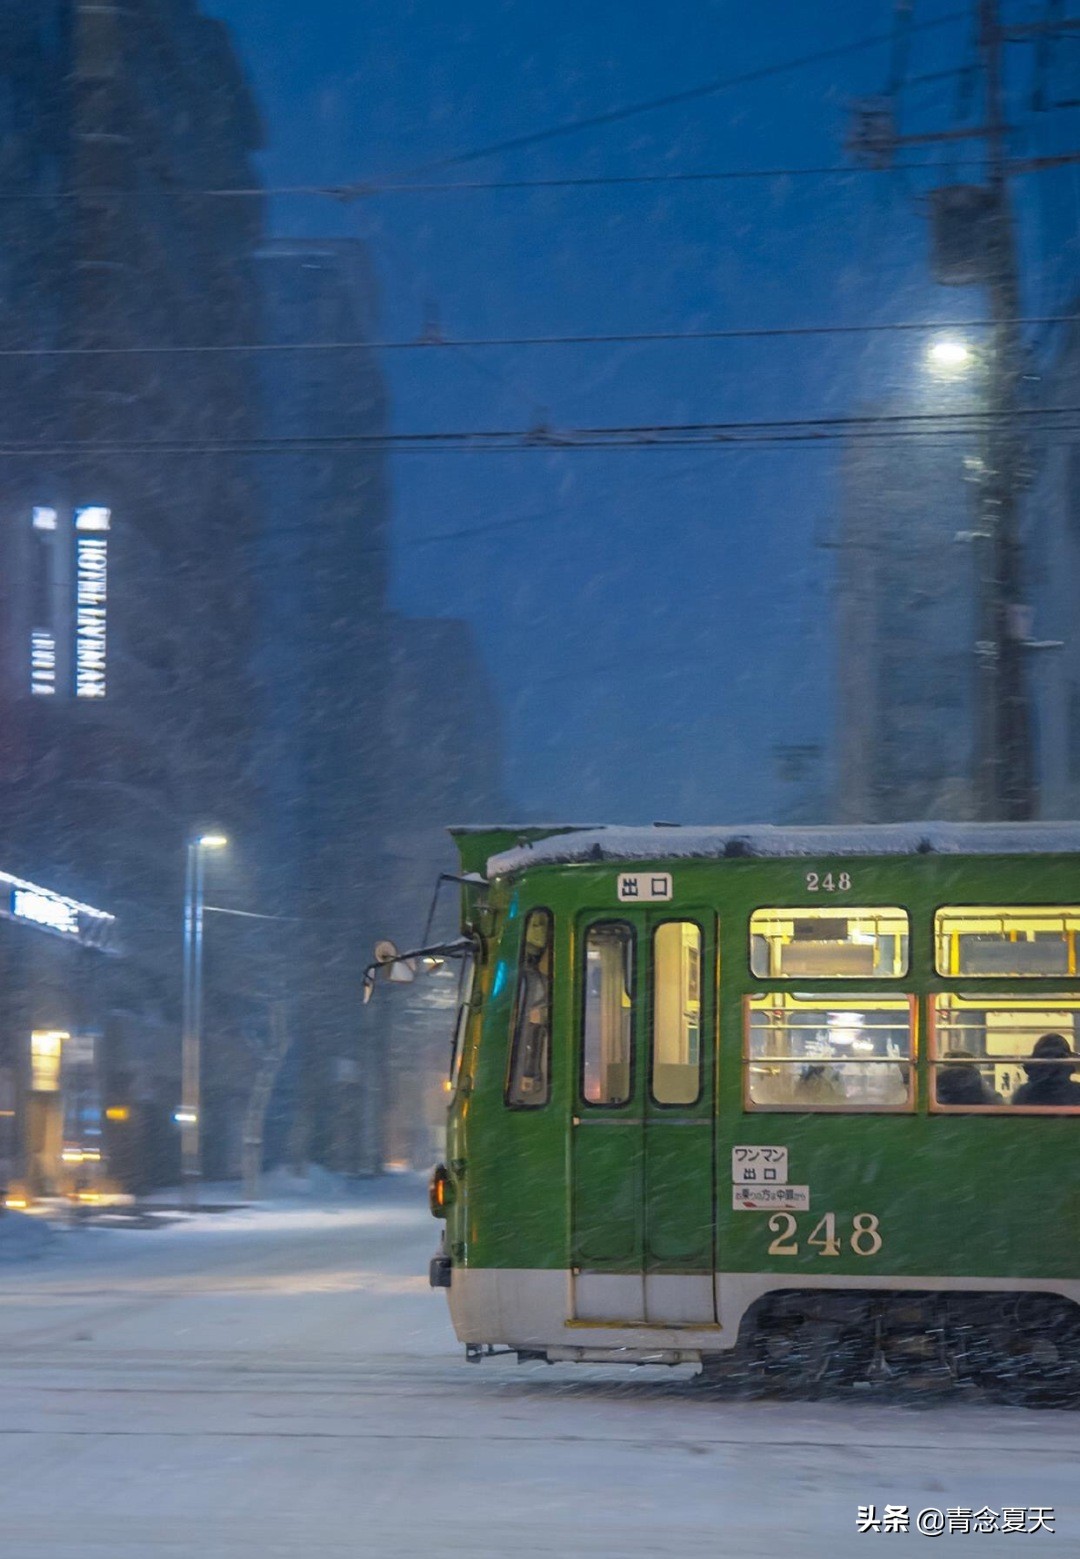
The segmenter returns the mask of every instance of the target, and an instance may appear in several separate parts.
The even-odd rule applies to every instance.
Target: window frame
[[[855,1116],[882,1115],[911,1117],[918,1113],[919,1098],[918,1077],[920,1054],[920,1003],[918,995],[909,991],[884,991],[864,992],[870,1000],[906,1001],[909,1015],[910,1054],[905,1062],[883,1057],[869,1063],[873,1065],[893,1064],[907,1067],[907,1101],[894,1105],[876,1104],[820,1103],[760,1104],[750,1098],[750,1066],[755,1059],[750,1054],[752,1002],[769,993],[763,992],[745,993],[742,997],[742,1036],[740,1052],[742,1106],[744,1114],[802,1114]],[[814,991],[812,995],[815,1000],[835,995],[842,999],[836,1003],[837,1010],[843,1010],[842,1002],[850,996],[848,992]],[[805,1058],[783,1060],[782,1065],[793,1066],[805,1062]]]
[[[556,957],[556,914],[549,905],[539,904],[529,907],[523,918],[518,950],[517,979],[511,1012],[510,1033],[503,1093],[503,1102],[506,1109],[514,1111],[538,1111],[547,1108],[551,1100],[553,1088],[553,1016]],[[510,1091],[514,1076],[514,1064],[519,1038],[518,1028],[522,990],[522,976],[529,923],[532,917],[539,914],[547,915],[549,928],[548,947],[550,966],[547,978],[548,998],[546,1092],[540,1102],[528,1103],[511,1099]]]
[[[941,915],[947,911],[957,912],[970,911],[1009,911],[1068,910],[1074,907],[1080,917],[1080,905],[1068,906],[1049,904],[994,904],[976,903],[968,904],[951,902],[937,905],[933,908],[931,929],[932,947],[932,969],[936,978],[946,981],[960,980],[967,981],[976,980],[1003,981],[1022,980],[1026,982],[1036,980],[1066,982],[1080,982],[1080,932],[1075,934],[1074,949],[1074,960],[1077,966],[1073,973],[983,973],[967,974],[940,969],[938,961],[939,937],[938,922]]]
[[[637,990],[639,971],[639,926],[625,917],[602,914],[581,925],[580,994],[578,1006],[578,1032],[580,1040],[578,1075],[578,1097],[582,1107],[591,1111],[610,1111],[627,1109],[633,1105],[637,1080],[638,998]],[[618,1102],[589,1100],[585,1092],[587,1051],[586,1044],[586,1010],[589,996],[588,985],[588,949],[589,933],[598,927],[621,926],[631,933],[630,995],[631,999],[630,1018],[628,1080],[626,1097]]]
[[[929,1077],[927,1108],[930,1115],[1005,1116],[1013,1117],[1032,1116],[1040,1117],[1080,1115],[1080,1103],[1073,1105],[1015,1105],[1006,1100],[999,1104],[947,1104],[937,1100],[937,1069],[940,1059],[937,1052],[938,1002],[942,997],[958,997],[964,1000],[977,1000],[982,993],[973,991],[940,990],[927,994],[927,1062]],[[1050,1001],[1056,996],[1075,1001],[1080,1014],[1080,993],[1047,992]],[[999,1003],[1008,1000],[1010,992],[985,992],[987,1002]],[[1035,992],[1016,998],[1019,1002],[1036,1000]],[[1073,1071],[1080,1071],[1080,1052]],[[1016,1059],[1023,1065],[1023,1057],[1003,1059]],[[977,1064],[981,1058],[972,1057]]]
[[[670,915],[650,926],[647,1009],[648,1029],[647,1081],[649,1105],[655,1109],[668,1111],[693,1109],[700,1105],[705,1085],[706,1023],[706,968],[707,946],[704,926],[694,917]],[[693,926],[698,933],[699,971],[699,1051],[697,1065],[697,1090],[692,1100],[676,1102],[658,1100],[655,1093],[656,1039],[656,974],[655,943],[657,934],[666,925]]]
[[[458,979],[458,985],[448,1078],[451,1099],[456,1098],[461,1083],[465,1053],[467,1046],[469,1021],[473,1012],[478,980],[483,959],[483,946],[477,938],[472,947],[463,957]]]
[[[749,911],[746,922],[745,941],[745,957],[747,972],[750,978],[759,984],[767,984],[776,981],[841,981],[847,983],[869,980],[884,987],[889,980],[909,980],[912,976],[913,959],[912,926],[913,917],[911,909],[902,904],[868,906],[840,904],[787,905],[768,903],[754,905]],[[753,920],[755,915],[766,912],[787,913],[810,916],[823,909],[832,910],[839,919],[841,915],[854,916],[869,909],[888,909],[900,912],[906,919],[907,953],[906,965],[903,973],[886,975],[798,974],[758,975],[753,967]]]

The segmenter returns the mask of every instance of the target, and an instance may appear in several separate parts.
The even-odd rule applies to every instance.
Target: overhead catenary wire
[[[81,456],[118,454],[209,455],[271,454],[276,452],[323,453],[338,450],[368,450],[429,453],[494,451],[559,453],[593,449],[651,448],[657,450],[692,446],[815,443],[850,441],[953,439],[983,435],[1003,421],[997,413],[974,411],[884,414],[670,424],[634,424],[562,429],[552,427],[409,431],[372,434],[303,435],[223,439],[111,439],[52,441],[5,441],[0,436],[0,454],[7,456]],[[1008,423],[1019,422],[1031,432],[1080,434],[1080,404],[1062,406],[1025,408],[1012,413]]]
[[[163,186],[154,193],[166,198],[219,200],[295,197],[317,197],[348,204],[386,195],[428,195],[485,192],[602,188],[606,187],[693,184],[870,175],[880,176],[880,168],[858,164],[833,164],[816,166],[778,166],[762,168],[706,170],[667,170],[650,173],[548,176],[531,178],[489,178],[430,182],[377,180],[353,184],[246,185],[206,187],[177,185]],[[0,204],[26,202],[69,202],[85,197],[80,190],[16,190],[0,188]],[[932,160],[894,164],[896,170],[940,172],[940,163]],[[110,200],[143,198],[137,190],[113,189],[106,191]],[[983,166],[977,159],[963,159],[952,166],[975,168]]]
[[[820,64],[892,42],[892,30],[845,41],[787,61],[778,61],[739,73],[595,114],[564,121],[558,124],[425,162],[405,171],[405,176],[461,165],[544,143],[569,135],[610,125],[733,89]],[[965,7],[912,25],[911,32],[929,32],[963,20],[968,14]]]
[[[210,189],[177,188],[170,192],[180,197],[253,198],[292,195],[317,195],[340,200],[356,199],[384,192],[398,193],[419,188],[414,181],[418,176],[445,168],[460,166],[588,130],[595,129],[793,72],[893,42],[892,31],[864,36],[784,61],[777,61],[753,69],[608,110],[420,163],[385,176],[333,184],[318,184],[264,188],[258,186]],[[961,9],[910,25],[911,33],[933,31],[965,19],[967,12]],[[47,199],[79,198],[79,191],[45,192],[0,191],[0,201],[32,198]],[[599,182],[658,182],[692,175],[667,174]],[[700,177],[776,177],[779,173],[757,170]],[[850,167],[805,172],[851,173]],[[435,185],[431,189],[480,186]],[[803,170],[786,170],[789,177]]]
[[[115,346],[48,346],[0,347],[0,358],[117,357],[156,355],[277,354],[294,352],[405,351],[591,345],[650,344],[746,340],[789,339],[898,333],[933,334],[942,331],[982,330],[992,328],[995,322],[985,318],[958,320],[902,321],[800,326],[752,327],[595,332],[467,337],[432,335],[396,339],[316,340],[276,342],[156,343]],[[1078,313],[1021,316],[1009,322],[1021,327],[1069,324],[1080,320]]]

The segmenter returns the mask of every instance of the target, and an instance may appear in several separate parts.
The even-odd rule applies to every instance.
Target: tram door
[[[715,942],[714,915],[681,910],[679,916],[642,910],[608,917],[582,916],[575,941],[579,957],[577,1000],[578,1071],[572,1129],[572,1253],[575,1319],[697,1326],[714,1323],[714,1154],[715,1024],[713,1006]]]

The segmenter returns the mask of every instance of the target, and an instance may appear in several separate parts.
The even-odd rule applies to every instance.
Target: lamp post
[[[202,968],[204,882],[205,851],[225,848],[229,840],[223,835],[205,834],[191,839],[187,842],[184,914],[181,1085],[181,1104],[175,1117],[181,1128],[181,1164],[184,1201],[196,1206],[201,1172],[201,1078]]]

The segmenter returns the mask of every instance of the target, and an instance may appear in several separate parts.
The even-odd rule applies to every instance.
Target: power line
[[[257,199],[275,197],[320,197],[348,204],[385,195],[412,194],[447,194],[488,191],[517,191],[685,184],[863,175],[881,172],[877,168],[858,165],[826,165],[816,166],[680,171],[617,175],[574,175],[511,179],[487,179],[428,182],[370,182],[351,184],[308,184],[272,186],[202,187],[172,186],[154,192],[173,199]],[[0,190],[0,204],[22,202],[64,202],[84,198],[81,191]],[[895,165],[904,171],[940,171],[940,164],[932,160]],[[142,199],[139,190],[108,190],[109,199]],[[974,168],[983,166],[976,160],[962,160],[952,166]]]
[[[728,445],[898,441],[982,436],[1005,420],[993,412],[973,411],[948,413],[910,413],[674,424],[634,424],[571,429],[487,429],[366,434],[277,436],[265,438],[202,440],[110,440],[0,443],[0,455],[86,456],[125,454],[183,455],[190,454],[224,455],[285,453],[325,453],[357,449],[421,453],[509,451],[555,453],[597,449],[648,448],[655,450],[706,445]],[[1019,420],[1037,432],[1080,434],[1080,413],[1080,405],[1026,408],[1013,413],[1008,422]]]
[[[744,86],[892,42],[892,32],[884,32],[839,44],[795,59],[764,66],[732,76],[717,78],[700,85],[580,118],[424,163],[405,171],[402,176],[462,165],[584,131],[622,122],[630,118],[697,100],[718,92]],[[931,20],[911,25],[911,32],[932,31],[961,20],[967,15],[966,10],[957,10]]]
[[[505,516],[452,530],[397,538],[401,548],[410,552],[421,548],[466,540],[519,528],[545,524],[568,523],[579,524],[578,517],[572,512],[563,507],[509,517]],[[640,479],[636,490],[640,492],[660,481],[669,487],[672,481],[679,481],[711,470],[711,462],[700,460],[679,470]],[[266,538],[272,541],[284,536],[302,534],[309,537],[318,535],[307,522],[288,526],[275,525]],[[383,556],[388,552],[390,543],[386,541],[360,549],[363,555]],[[257,570],[268,570],[282,566],[282,560],[262,557],[253,565]]]
[[[0,347],[0,358],[87,358],[159,355],[248,354],[279,354],[292,352],[401,351],[589,345],[651,344],[759,339],[778,339],[898,333],[929,334],[941,331],[979,330],[992,328],[994,321],[981,319],[889,322],[853,324],[669,330],[635,332],[623,331],[491,337],[446,337],[431,335],[405,339],[312,341],[255,343],[146,344],[110,347]],[[1009,322],[1019,327],[1070,324],[1080,320],[1079,314],[1021,316]]]
[[[430,192],[454,189],[593,186],[603,184],[664,182],[851,173],[850,168],[729,171],[715,174],[667,174],[588,179],[490,182],[420,186],[413,181],[417,175],[449,167],[460,166],[585,130],[594,129],[806,68],[891,42],[893,33],[878,33],[786,61],[782,61],[599,113],[398,170],[384,179],[376,178],[333,185],[310,185],[205,189],[178,189],[158,193],[219,198],[263,198],[273,196],[318,196],[348,201],[383,193]],[[0,190],[0,201],[31,199],[53,200],[79,198],[76,191],[41,193]],[[967,11],[957,10],[924,22],[910,24],[910,33],[932,31],[964,19]]]

